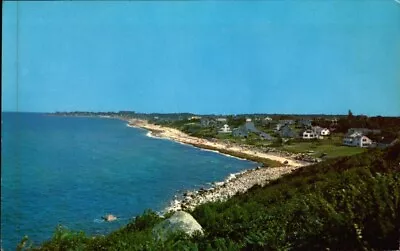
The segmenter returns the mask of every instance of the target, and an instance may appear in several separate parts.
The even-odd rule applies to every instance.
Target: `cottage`
[[[232,134],[235,137],[248,137],[248,133],[246,129],[244,127],[241,127],[233,129]]]
[[[295,124],[295,121],[293,120],[280,120],[279,122],[284,125],[291,125]]]
[[[363,135],[359,132],[353,132],[355,133],[347,134],[343,139],[343,145],[351,146],[364,147],[370,147],[372,144],[372,140],[368,138],[369,137]]]
[[[199,116],[193,116],[189,118],[187,119],[189,120],[199,120],[202,118]]]
[[[270,141],[274,140],[274,136],[273,138],[270,134],[267,133],[262,132],[261,131],[259,135],[262,140],[266,140]]]
[[[372,140],[370,139],[366,136],[358,136],[354,138],[353,143],[354,146],[364,147],[368,147],[372,144]]]
[[[302,119],[298,121],[297,124],[299,127],[308,128],[312,126],[312,121],[308,119]]]
[[[376,147],[381,148],[386,148],[392,146],[398,142],[400,141],[400,140],[396,138],[392,138],[386,137],[387,138],[382,137],[377,143],[376,141]]]
[[[330,130],[327,128],[323,128],[321,131],[321,135],[323,136],[327,136],[330,135]]]
[[[355,137],[361,136],[363,135],[359,132],[354,132],[352,133],[347,133],[343,139],[343,145],[352,146],[353,146],[353,141]]]
[[[360,128],[359,128],[352,128],[348,129],[348,131],[349,134],[357,132],[361,133],[362,135],[373,134],[380,134],[381,132],[381,130],[377,129]]]
[[[311,130],[305,130],[302,135],[302,138],[305,139],[314,139],[318,137],[315,133],[315,131]]]
[[[331,119],[330,122],[331,122],[331,126],[336,126],[338,123],[338,119],[335,117]]]
[[[231,133],[232,132],[229,126],[230,125],[225,124],[224,125],[219,131],[219,133]]]
[[[272,118],[268,117],[267,117],[263,119],[262,122],[263,125],[268,125],[272,122]]]
[[[278,123],[277,125],[276,123],[275,130],[278,131],[284,126],[284,125],[280,123]]]
[[[282,127],[281,127],[278,133],[279,133],[279,135],[283,138],[292,138],[296,137],[296,133],[287,125],[286,125]]]
[[[219,122],[223,122],[221,123],[226,122],[227,122],[227,119],[225,118],[217,118],[216,121]]]
[[[245,129],[249,132],[258,133],[259,131],[255,126],[253,121],[252,123],[250,119],[250,121],[246,121],[246,123],[244,125]]]
[[[319,126],[313,126],[311,129],[314,133],[317,138],[321,135],[321,132],[323,128]]]

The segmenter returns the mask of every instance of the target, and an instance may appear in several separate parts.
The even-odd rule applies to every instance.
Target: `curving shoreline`
[[[134,119],[136,120],[130,120],[127,126],[131,127],[144,129],[148,130],[146,136],[155,138],[172,140],[176,142],[197,147],[202,149],[219,153],[227,156],[254,161],[257,159],[272,160],[282,163],[279,167],[259,167],[252,169],[229,175],[223,182],[213,182],[213,185],[207,189],[203,188],[193,191],[188,191],[180,195],[176,195],[174,200],[171,201],[169,206],[163,210],[163,213],[182,210],[192,210],[198,205],[209,202],[224,201],[238,193],[243,193],[255,185],[265,186],[270,181],[276,179],[297,169],[310,164],[301,161],[266,153],[252,149],[251,150],[238,146],[231,146],[218,142],[213,142],[203,139],[192,137],[176,129],[156,125],[147,123],[147,121]],[[234,155],[245,156],[247,156],[242,158]]]
[[[216,152],[227,154],[232,156],[239,157],[245,155],[244,159],[254,161],[254,159],[267,160],[271,160],[279,162],[283,165],[288,166],[304,166],[310,164],[303,161],[296,160],[292,158],[285,156],[280,156],[270,153],[265,152],[255,149],[250,149],[244,146],[223,143],[221,142],[213,142],[205,139],[193,137],[186,134],[176,129],[147,123],[147,121],[137,119],[133,119],[129,121],[127,126],[137,128],[145,129],[151,132],[151,136],[154,138],[159,138],[172,140],[176,142],[191,145],[200,148],[204,149],[218,151]]]

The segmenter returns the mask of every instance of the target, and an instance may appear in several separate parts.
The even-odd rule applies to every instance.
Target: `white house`
[[[232,131],[229,126],[230,125],[225,124],[224,125],[219,131],[219,133],[231,133]]]
[[[321,134],[321,132],[323,128],[319,126],[314,126],[311,128],[314,133],[314,134],[316,138],[320,138]]]
[[[359,136],[355,137],[355,138],[353,142],[355,146],[364,147],[368,147],[372,144],[372,140],[370,139],[366,136]]]
[[[246,118],[246,122],[251,122],[252,120],[250,118]]]
[[[221,122],[225,122],[228,120],[225,118],[217,118],[216,121]]]
[[[301,138],[306,139],[315,139],[317,136],[314,131],[310,130],[307,130],[303,132],[303,137]]]
[[[268,117],[265,117],[264,120],[267,121],[272,121],[272,118]]]
[[[358,132],[353,132],[355,133],[348,133],[343,139],[343,145],[352,146],[354,146],[353,143],[355,137],[362,136],[362,134]]]
[[[326,136],[330,135],[330,130],[326,128],[323,128],[320,133],[321,133],[322,136]]]
[[[368,137],[361,134],[362,133],[355,132],[343,138],[343,144],[349,146],[366,147],[370,147],[372,144],[372,140],[368,138]]]
[[[187,119],[190,120],[194,120],[201,119],[201,117],[199,116],[193,116]]]

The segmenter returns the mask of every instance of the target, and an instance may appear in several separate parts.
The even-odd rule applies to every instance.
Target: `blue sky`
[[[160,1],[152,2],[106,1],[4,2],[3,8],[2,73],[2,110],[42,112],[85,110],[94,111],[134,110],[140,112],[182,112],[227,114],[250,113],[311,113],[344,114],[350,109],[356,114],[400,116],[400,4],[392,0],[360,1],[204,1]]]

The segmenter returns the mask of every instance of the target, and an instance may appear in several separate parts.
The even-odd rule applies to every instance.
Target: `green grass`
[[[326,153],[328,158],[331,158],[345,156],[349,156],[365,152],[367,150],[362,148],[356,147],[342,146],[342,135],[334,135],[334,136],[320,140],[307,141],[303,141],[299,142],[297,141],[286,144],[278,149],[282,150],[295,153],[306,153],[310,151],[313,151],[312,155],[318,158],[321,154]]]
[[[294,143],[290,145],[283,145],[280,149],[290,152],[297,153],[306,153],[310,151],[313,151],[312,155],[318,158],[321,154],[326,153],[328,158],[331,158],[343,156],[349,156],[361,153],[366,151],[366,149],[356,147],[340,146],[329,144],[324,144],[318,145],[314,143],[308,142],[301,142],[297,143]]]

